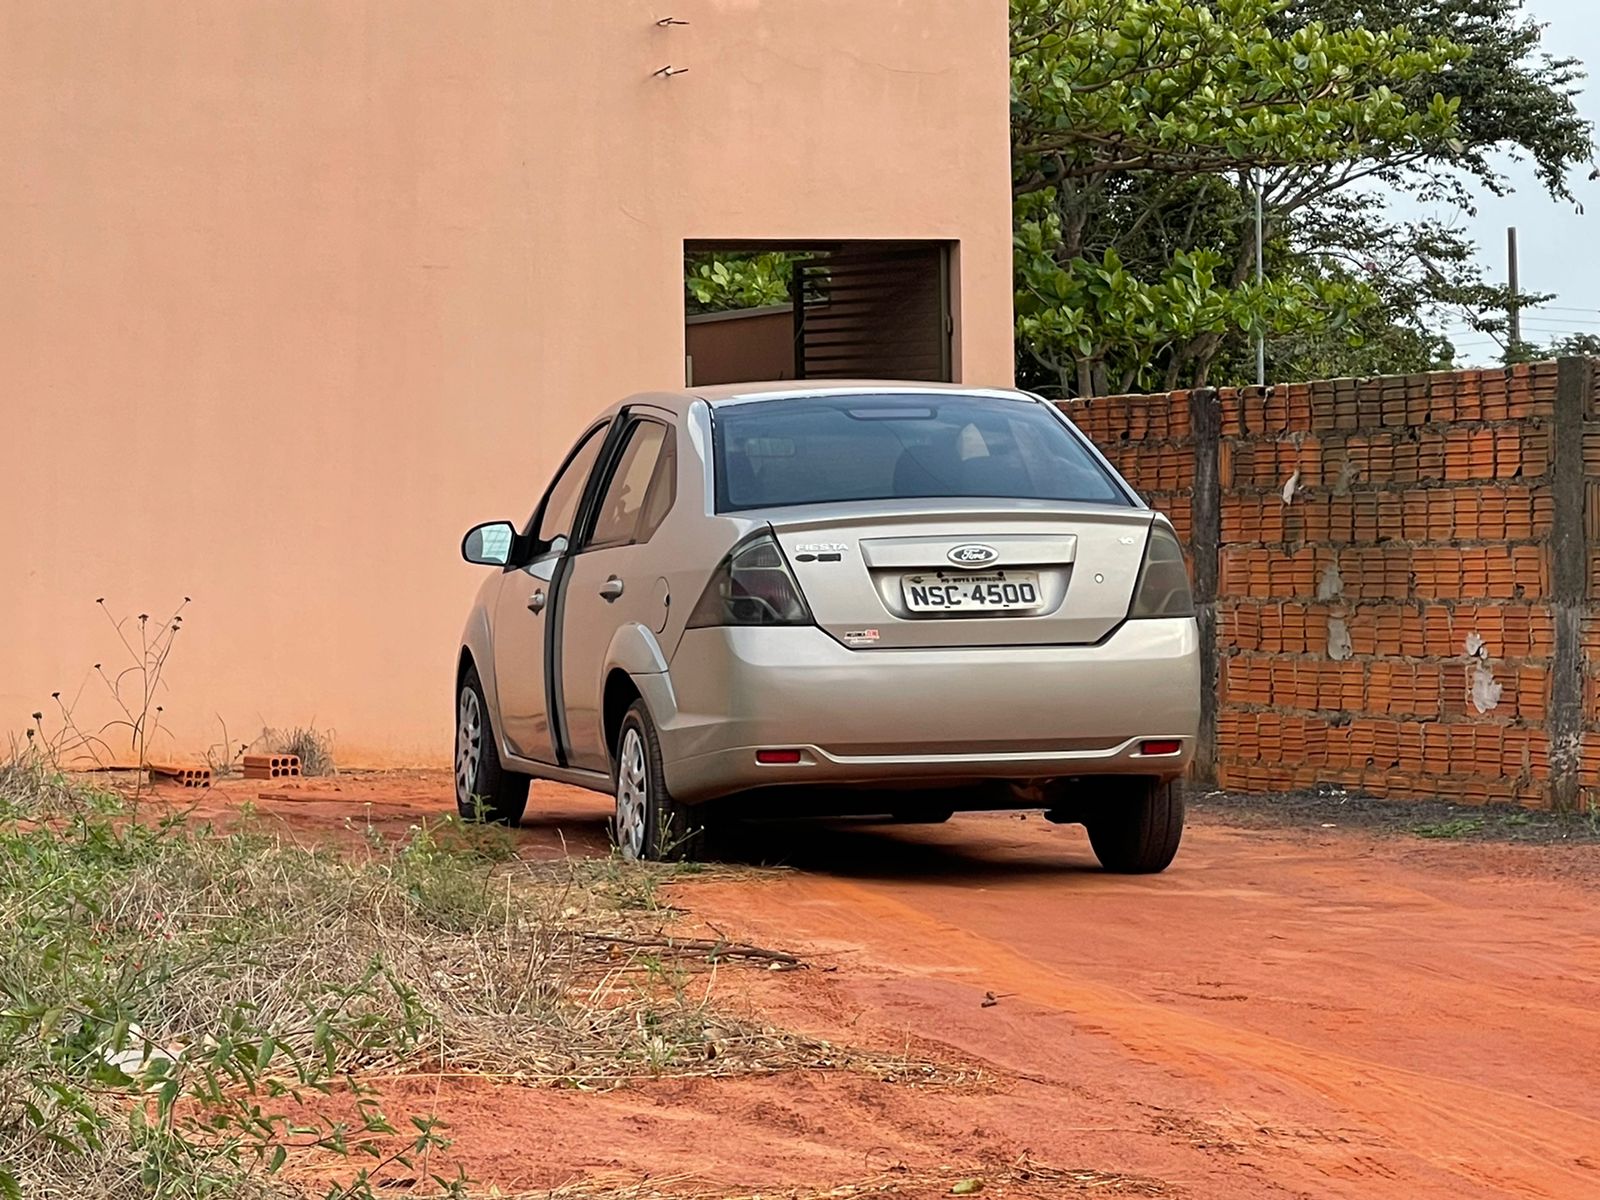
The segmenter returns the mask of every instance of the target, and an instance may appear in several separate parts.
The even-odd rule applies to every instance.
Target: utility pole
[[[1255,227],[1256,281],[1258,285],[1258,296],[1264,281],[1264,253],[1263,240],[1264,226],[1260,168],[1254,172],[1255,194]],[[1265,387],[1264,324],[1258,315],[1256,334],[1256,382],[1259,387]]]
[[[1507,234],[1508,269],[1508,288],[1509,292],[1508,307],[1508,360],[1514,361],[1521,352],[1522,339],[1521,333],[1517,227],[1508,227]]]

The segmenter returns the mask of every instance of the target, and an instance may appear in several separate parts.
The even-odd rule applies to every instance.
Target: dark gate
[[[795,262],[792,293],[794,306],[796,378],[895,379],[938,382],[952,380],[948,250],[942,243],[843,247],[833,253]]]

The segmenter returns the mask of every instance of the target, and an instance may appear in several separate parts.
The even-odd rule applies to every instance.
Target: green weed
[[[445,1194],[461,1194],[462,1179],[421,1165],[439,1161],[448,1135],[429,1112],[389,1118],[379,1096],[384,1077],[427,1071],[480,1072],[540,1084],[601,1088],[646,1075],[732,1073],[839,1064],[834,1048],[722,1014],[708,1002],[709,980],[724,958],[662,934],[671,914],[658,889],[677,869],[602,861],[519,862],[507,831],[448,820],[420,826],[399,846],[374,837],[352,854],[302,846],[246,827],[212,829],[61,775],[44,755],[23,750],[0,762],[0,1197],[177,1200],[290,1195],[279,1174],[294,1155],[314,1150],[350,1159],[344,1181],[326,1193],[334,1200],[367,1200],[384,1175],[402,1169]]]

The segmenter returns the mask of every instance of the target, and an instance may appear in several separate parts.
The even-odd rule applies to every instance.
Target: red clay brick
[[[1219,391],[1221,518],[1217,623],[1219,650],[1218,772],[1226,786],[1261,790],[1326,783],[1392,796],[1540,804],[1548,801],[1548,739],[1540,727],[1548,708],[1553,626],[1547,603],[1553,500],[1547,481],[1557,370],[1553,363],[1515,368]],[[1168,396],[1097,399],[1065,409],[1188,538],[1194,466],[1187,393]],[[1586,621],[1584,700],[1592,732],[1584,749],[1584,789],[1600,799],[1600,620]],[[1600,546],[1600,427],[1584,439],[1584,456],[1596,478],[1588,495],[1590,542]],[[1501,690],[1496,704],[1481,714],[1470,697],[1474,674],[1488,669]],[[1466,653],[1472,635],[1482,639],[1481,660]],[[1287,503],[1281,489],[1298,472],[1297,486]],[[1600,593],[1600,551],[1593,558],[1594,585]]]

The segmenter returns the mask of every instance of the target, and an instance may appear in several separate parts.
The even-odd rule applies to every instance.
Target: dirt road
[[[439,1100],[470,1173],[509,1192],[581,1179],[689,1176],[731,1187],[838,1186],[900,1166],[911,1172],[994,1172],[993,1195],[1068,1195],[1076,1185],[1003,1180],[1000,1167],[1024,1154],[1058,1168],[1112,1173],[1106,1188],[1198,1197],[1600,1197],[1600,891],[1595,882],[1596,848],[1434,843],[1353,829],[1240,828],[1230,816],[1199,812],[1173,868],[1160,878],[1124,879],[1099,872],[1080,832],[1010,815],[959,817],[945,826],[768,826],[741,836],[740,854],[787,861],[788,872],[677,885],[673,901],[723,933],[805,954],[809,971],[731,976],[720,984],[776,1023],[841,1042],[905,1047],[917,1056],[982,1067],[984,1080],[971,1086],[925,1088],[826,1071],[737,1080],[662,1081],[605,1095],[578,1095],[480,1083],[453,1084]],[[323,802],[261,802],[300,837],[336,831],[353,811],[398,824],[447,807],[449,781],[438,776],[345,781]],[[522,836],[531,852],[602,852],[605,800],[569,790],[538,788]],[[902,1194],[946,1193],[943,1181]]]

